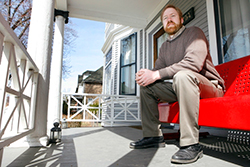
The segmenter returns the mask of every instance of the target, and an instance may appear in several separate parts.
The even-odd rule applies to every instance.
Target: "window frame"
[[[153,66],[155,66],[155,61],[157,60],[158,56],[158,46],[157,48],[158,44],[158,38],[162,36],[164,33],[165,35],[165,31],[163,27],[161,27],[153,36],[153,48],[154,52],[152,53],[154,53],[153,58],[154,56],[154,61]]]
[[[122,39],[121,38],[120,47],[120,68],[119,83],[119,95],[136,95],[137,88],[135,80],[134,82],[135,88],[134,86],[135,90],[134,88],[134,93],[128,93],[122,94],[122,68],[127,67],[134,65],[135,70],[135,74],[137,72],[137,32],[136,32],[132,34],[127,37],[126,37]],[[133,63],[125,64],[127,65],[122,65],[122,52],[123,50],[122,45],[122,41],[127,39],[130,38],[132,37],[130,36],[135,36],[135,61]],[[136,75],[134,74],[132,74],[132,75]]]

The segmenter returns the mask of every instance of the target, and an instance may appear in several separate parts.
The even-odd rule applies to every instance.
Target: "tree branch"
[[[20,40],[23,35],[24,35],[25,31],[29,28],[30,24],[30,22],[28,22],[25,26],[21,33],[20,33],[18,37]]]
[[[26,19],[22,21],[23,17],[26,16],[27,16],[27,14],[30,10],[31,12],[31,8],[27,9],[21,16],[23,16],[21,17],[15,22],[11,28],[14,30],[22,23],[28,21],[26,20],[30,20],[30,17],[29,17]]]
[[[15,15],[19,8],[22,4],[24,1],[25,0],[21,0],[21,1],[14,10],[12,14],[12,17],[10,18],[14,18]]]
[[[11,25],[12,19],[10,16],[11,16],[11,0],[9,0],[9,3],[7,8],[8,10],[7,14],[8,12],[8,21],[9,25]]]

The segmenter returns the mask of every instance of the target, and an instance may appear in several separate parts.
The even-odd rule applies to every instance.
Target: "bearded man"
[[[199,144],[199,128],[198,124],[199,106],[199,102],[200,98],[222,97],[224,93],[224,82],[216,70],[212,62],[212,59],[210,55],[208,42],[202,30],[197,27],[186,28],[183,24],[182,12],[176,7],[172,5],[168,5],[162,10],[161,19],[165,32],[169,35],[167,40],[162,45],[160,49],[159,56],[155,63],[155,67],[153,70],[141,69],[136,75],[136,81],[140,86],[140,94],[141,114],[143,138],[138,141],[130,143],[130,148],[135,149],[139,149],[153,147],[165,147],[165,144],[162,132],[160,128],[161,124],[159,120],[158,104],[160,101],[171,102],[178,101],[180,110],[179,120],[180,124],[180,149],[172,157],[171,162],[176,163],[190,163],[195,161],[204,154],[201,147]],[[165,80],[172,79],[172,82]]]

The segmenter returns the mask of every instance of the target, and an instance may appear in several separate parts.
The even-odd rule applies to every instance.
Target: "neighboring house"
[[[82,93],[97,94],[101,94],[102,92],[102,87],[103,71],[103,67],[100,67],[98,70],[94,71],[85,71],[82,75],[78,75],[78,84],[76,89],[76,93]]]
[[[105,34],[105,42],[102,49],[104,55],[104,74],[103,93],[111,95],[125,95],[140,96],[140,90],[135,81],[135,76],[136,72],[143,68],[150,69],[154,68],[154,63],[158,56],[160,45],[166,40],[167,34],[164,32],[160,18],[161,10],[165,6],[161,6],[160,10],[156,11],[154,16],[148,20],[148,24],[143,28],[134,28],[117,24],[106,23]],[[215,65],[233,60],[245,56],[250,55],[250,42],[249,38],[250,24],[250,13],[247,7],[249,7],[249,1],[237,1],[231,0],[227,1],[223,0],[214,1],[206,0],[199,1],[189,0],[182,1],[178,0],[170,0],[165,4],[174,4],[182,10],[184,17],[185,27],[196,26],[202,29],[208,39],[210,46],[210,52]]]

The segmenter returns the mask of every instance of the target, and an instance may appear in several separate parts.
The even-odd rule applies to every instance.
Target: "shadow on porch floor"
[[[129,148],[129,142],[140,139],[142,135],[140,128],[124,127],[102,128],[104,127],[92,127],[90,128],[75,128],[63,129],[63,133],[62,142],[48,147],[19,148],[9,147],[5,148],[2,162],[2,166],[14,167],[35,166],[43,167],[50,166],[73,167],[148,167],[176,166],[209,167],[223,167],[250,166],[250,146],[236,143],[228,142],[226,138],[213,136],[209,136],[206,138],[201,138],[199,142],[203,145],[204,155],[201,159],[194,163],[185,165],[171,164],[170,160],[172,155],[178,150],[178,141],[174,140],[166,140],[166,147],[158,149],[154,148],[139,150],[133,150]],[[163,129],[164,132],[172,132],[172,129]]]

